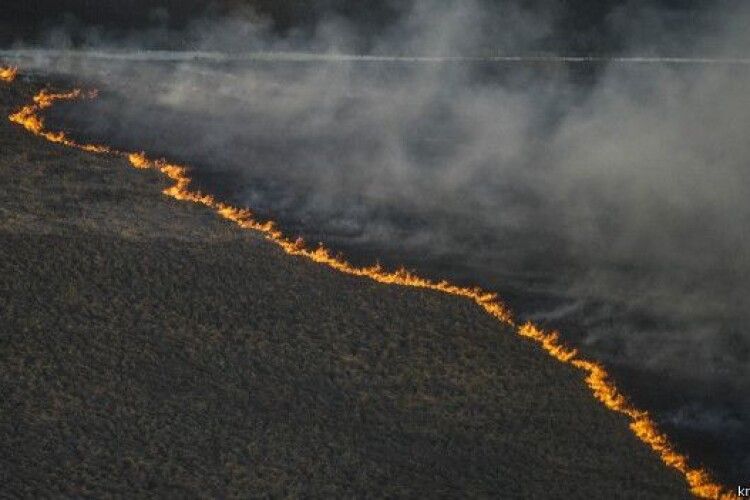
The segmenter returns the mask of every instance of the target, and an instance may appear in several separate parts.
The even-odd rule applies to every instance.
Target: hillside
[[[687,498],[685,483],[630,433],[625,418],[606,411],[592,396],[575,370],[554,362],[536,346],[504,330],[473,303],[432,292],[391,287],[348,276],[284,255],[275,247],[200,208],[161,197],[164,181],[154,173],[135,171],[122,159],[92,155],[49,144],[4,121],[0,122],[0,368],[0,442],[6,451],[0,459],[0,496],[129,496],[144,497],[351,496],[553,498]],[[0,86],[0,113],[5,116],[34,93],[37,82]]]

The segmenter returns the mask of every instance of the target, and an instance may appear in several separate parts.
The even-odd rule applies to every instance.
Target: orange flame
[[[242,228],[259,232],[289,255],[299,256],[349,275],[365,277],[380,283],[432,290],[472,300],[502,324],[513,327],[519,336],[535,341],[554,359],[585,372],[585,381],[595,398],[610,410],[627,416],[630,421],[630,428],[636,437],[651,448],[666,465],[677,470],[684,476],[692,494],[698,498],[722,500],[737,498],[732,492],[714,481],[706,470],[690,467],[687,456],[676,451],[667,438],[647,412],[634,407],[618,389],[605,368],[599,364],[581,357],[579,351],[563,344],[557,332],[547,332],[528,322],[520,325],[515,321],[511,312],[496,294],[473,288],[458,286],[445,281],[433,281],[419,276],[403,268],[393,271],[384,270],[379,264],[369,267],[358,267],[337,256],[321,245],[314,249],[309,247],[300,239],[291,239],[283,234],[272,221],[261,222],[254,219],[251,211],[229,205],[190,187],[191,181],[187,167],[170,163],[163,159],[151,159],[144,153],[131,153],[119,151],[102,145],[80,144],[69,138],[62,132],[48,132],[38,112],[52,106],[56,101],[78,99],[84,94],[79,90],[57,94],[43,90],[34,97],[34,104],[25,106],[9,117],[11,121],[24,126],[28,131],[49,141],[91,152],[112,154],[125,157],[134,168],[158,170],[175,183],[162,192],[172,198],[204,205],[225,219],[235,223]]]
[[[76,89],[66,93],[50,93],[45,90],[43,90],[33,97],[33,103],[22,107],[21,109],[9,116],[9,121],[22,125],[26,130],[51,142],[57,143],[95,153],[107,153],[113,151],[108,147],[99,145],[85,144],[80,144],[68,138],[64,132],[52,132],[45,129],[43,118],[39,115],[39,111],[52,107],[56,101],[67,100],[74,100],[80,98],[83,94],[80,89]],[[96,92],[94,91],[87,94],[87,97],[92,98],[96,97]]]
[[[0,81],[7,83],[10,83],[14,81],[17,75],[17,68],[13,67],[6,67],[0,66]]]

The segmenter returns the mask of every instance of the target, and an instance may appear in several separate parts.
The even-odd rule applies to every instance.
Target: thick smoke
[[[26,64],[104,82],[104,99],[93,108],[71,108],[67,118],[81,134],[175,157],[196,165],[213,188],[308,235],[354,251],[366,249],[511,295],[511,301],[523,314],[559,327],[587,352],[625,370],[644,372],[645,385],[671,379],[680,401],[650,401],[661,420],[687,432],[697,429],[705,439],[750,444],[750,408],[743,397],[750,393],[750,335],[744,326],[750,321],[750,172],[748,168],[750,119],[750,68],[726,64],[612,64],[588,66],[467,62],[291,62],[139,63],[42,56]],[[344,19],[334,15],[320,23],[313,35],[292,30],[281,37],[255,14],[196,21],[182,34],[191,49],[235,54],[262,51],[346,53],[365,46],[373,55],[468,56],[526,53],[551,36],[560,13],[503,6],[491,15],[476,1],[450,5],[416,1],[376,37],[366,39]],[[746,7],[711,13],[688,25],[674,13],[625,7],[614,11],[607,22],[625,43],[624,54],[658,55],[658,51],[710,57],[743,57],[750,45],[745,28],[750,17]],[[176,34],[154,30],[114,40],[98,32],[86,42],[99,48],[132,50],[157,45]],[[724,463],[726,477],[738,476],[750,463],[746,450],[732,449]],[[58,29],[51,35],[58,45],[65,38]]]

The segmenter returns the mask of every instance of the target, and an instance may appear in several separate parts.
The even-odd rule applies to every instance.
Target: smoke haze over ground
[[[202,185],[295,231],[369,262],[377,255],[390,264],[405,263],[429,275],[478,284],[504,295],[518,313],[558,328],[588,354],[614,367],[620,381],[692,455],[716,467],[724,481],[739,483],[750,466],[750,335],[745,325],[750,321],[750,249],[747,228],[750,224],[749,69],[740,65],[467,63],[286,62],[140,63],[41,56],[22,60],[21,67],[66,74],[101,83],[104,91],[99,101],[60,109],[51,119],[83,137],[160,154],[194,165]],[[367,31],[338,12],[301,31],[279,29],[259,14],[206,17],[177,30],[151,29],[111,38],[106,32],[53,27],[40,36],[52,48],[71,46],[80,35],[88,47],[124,50],[167,46],[183,35],[192,49],[227,52],[286,51],[386,54],[430,56],[534,53],[563,37],[560,21],[570,15],[565,9],[528,9],[497,3],[489,13],[484,2],[440,3],[421,1],[388,11],[389,22]],[[748,55],[750,9],[730,4],[686,12],[631,3],[610,9],[605,17],[620,54],[741,58]]]

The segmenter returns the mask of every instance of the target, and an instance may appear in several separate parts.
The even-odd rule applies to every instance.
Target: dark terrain
[[[251,233],[240,230],[203,209],[161,197],[163,182],[156,174],[134,171],[121,159],[86,154],[46,143],[3,120],[0,124],[0,385],[1,497],[61,496],[212,497],[306,496],[568,498],[687,498],[685,483],[629,432],[626,419],[607,411],[593,399],[577,371],[554,362],[541,350],[504,329],[472,303],[436,293],[378,285],[287,256]],[[4,116],[27,99],[38,86],[32,82],[0,87],[0,113]]]

